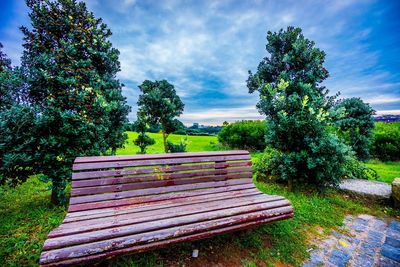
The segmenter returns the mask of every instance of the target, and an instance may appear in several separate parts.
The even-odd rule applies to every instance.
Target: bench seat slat
[[[52,237],[87,231],[91,231],[111,227],[143,222],[149,220],[164,219],[177,216],[182,216],[187,214],[203,212],[230,207],[242,206],[254,203],[265,203],[284,199],[282,197],[274,196],[267,196],[263,194],[252,194],[239,197],[222,200],[211,200],[207,202],[203,202],[196,204],[192,204],[186,201],[186,205],[165,207],[165,208],[154,210],[141,210],[134,212],[135,210],[127,214],[117,215],[110,217],[106,217],[86,220],[62,225],[51,233],[48,237]]]
[[[289,206],[272,209],[267,209],[259,211],[241,214],[213,220],[198,222],[191,224],[182,225],[170,228],[119,237],[111,239],[73,246],[65,247],[61,249],[56,249],[49,251],[43,251],[41,260],[44,264],[53,260],[62,260],[66,258],[74,258],[83,257],[99,253],[125,248],[130,246],[143,244],[149,242],[159,241],[171,238],[194,234],[209,230],[217,229],[234,225],[236,224],[266,219],[270,217],[288,214],[289,216],[292,212],[292,208]]]
[[[72,258],[61,260],[54,261],[43,265],[48,266],[68,266],[72,265],[88,263],[100,260],[106,258],[129,254],[145,252],[145,251],[152,250],[188,241],[193,241],[233,232],[238,230],[242,230],[254,227],[262,224],[269,223],[285,219],[291,218],[293,215],[293,213],[286,213],[288,214],[279,215],[259,220],[241,223],[229,226],[222,228],[209,230],[193,234],[156,241],[142,245],[132,246],[126,248],[113,250],[84,257]]]
[[[40,259],[41,266],[68,266],[74,264],[84,264],[126,253],[135,253],[185,241],[194,240],[270,222],[293,217],[293,207],[284,197],[264,194],[256,188],[252,180],[252,165],[249,153],[243,150],[230,151],[123,156],[77,157],[73,165],[73,170],[70,203],[67,214],[62,224],[51,232],[45,242]]]
[[[224,218],[241,214],[285,207],[289,206],[289,202],[286,200],[281,200],[270,202],[264,202],[260,199],[251,201],[245,201],[243,205],[236,203],[229,205],[221,205],[213,210],[204,209],[200,212],[191,213],[180,216],[166,218],[162,220],[158,220],[156,219],[134,224],[122,225],[117,224],[113,226],[113,221],[107,228],[95,229],[92,231],[80,233],[75,233],[66,237],[65,236],[48,239],[45,243],[43,250],[47,250],[61,248],[66,246],[70,246],[116,238],[118,237],[163,229],[171,228],[177,226],[182,226],[188,224]],[[135,218],[139,220],[141,218]]]

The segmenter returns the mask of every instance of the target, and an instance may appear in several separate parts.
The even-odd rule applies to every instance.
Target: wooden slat
[[[245,155],[250,153],[245,150],[231,150],[229,151],[223,151],[201,152],[185,152],[181,153],[153,154],[136,155],[122,156],[101,156],[81,157],[77,157],[73,163],[88,163],[108,161],[115,161],[138,160],[159,159],[172,158],[176,158],[199,157],[208,157],[217,155],[221,156],[228,155]]]
[[[95,195],[83,196],[72,197],[70,200],[70,204],[91,203],[100,201],[120,199],[125,198],[139,196],[151,195],[167,193],[189,190],[202,189],[216,187],[222,187],[230,185],[236,185],[241,184],[252,183],[252,179],[239,179],[237,180],[231,180],[215,182],[209,182],[194,184],[189,184],[174,186],[170,186],[159,188],[149,188],[138,190],[133,190],[114,193],[108,193]]]
[[[217,175],[205,176],[193,178],[173,179],[174,178],[169,179],[152,181],[147,182],[127,183],[107,185],[102,186],[86,187],[75,188],[71,190],[71,197],[79,196],[99,194],[104,193],[143,189],[152,188],[156,188],[170,186],[186,185],[187,184],[194,185],[199,183],[214,182],[221,181],[225,181],[229,179],[241,179],[246,178],[251,179],[252,173],[250,172],[244,172],[240,173],[236,173],[227,175]],[[120,177],[115,179],[121,179]]]
[[[114,161],[97,162],[89,163],[73,163],[73,171],[85,170],[89,170],[110,168],[131,167],[144,166],[161,165],[174,164],[193,163],[225,161],[250,160],[250,154],[245,154],[243,155],[231,155],[204,157],[178,158],[174,158],[141,160]]]
[[[290,206],[288,200],[283,200],[272,202],[262,203],[262,200],[257,201],[246,201],[246,206],[222,205],[217,209],[210,211],[206,209],[201,212],[193,214],[186,214],[183,216],[168,218],[161,220],[157,220],[157,219],[125,226],[116,225],[108,229],[105,227],[99,228],[102,230],[93,229],[93,231],[47,239],[43,249],[44,251],[54,249],[87,243],[116,238],[128,235],[137,234],[166,228],[170,228],[178,226],[183,226],[189,224],[202,222],[239,215],[241,214],[260,211],[269,209],[273,209]]]
[[[290,218],[293,217],[293,213],[290,213],[267,218],[261,220],[242,223],[233,225],[218,229],[209,230],[194,234],[153,242],[141,245],[133,246],[121,249],[117,249],[112,251],[100,253],[84,257],[61,259],[55,259],[45,262],[43,255],[40,258],[40,263],[42,267],[61,266],[67,266],[79,264],[86,264],[106,258],[116,257],[115,256],[132,254],[165,247],[179,243],[207,238],[240,230],[251,228],[263,224]],[[46,254],[46,260],[48,257]]]
[[[249,161],[239,161],[237,162],[215,163],[204,163],[188,165],[168,166],[146,167],[132,169],[110,170],[102,171],[104,170],[90,171],[76,172],[72,174],[72,178],[73,182],[77,180],[93,179],[103,177],[110,177],[118,175],[137,175],[142,174],[157,173],[161,172],[170,171],[176,172],[181,171],[200,170],[204,169],[225,168],[251,166],[253,162]]]
[[[77,258],[84,257],[96,254],[129,247],[144,244],[150,241],[154,242],[187,235],[199,233],[206,231],[227,227],[238,224],[265,219],[276,216],[288,214],[292,214],[292,209],[290,206],[280,208],[265,210],[243,214],[233,216],[214,220],[205,221],[164,229],[148,232],[131,235],[85,244],[61,248],[49,251],[44,251],[41,256],[41,263],[45,264],[54,261],[58,261],[70,258]]]
[[[67,213],[66,217],[63,223],[66,223],[74,221],[78,221],[93,218],[98,218],[110,216],[114,216],[122,214],[140,211],[155,209],[160,209],[167,208],[173,206],[181,206],[194,204],[199,203],[204,203],[208,201],[220,200],[234,198],[236,197],[264,194],[254,187],[249,188],[251,189],[247,189],[232,191],[228,191],[217,193],[197,195],[189,195],[183,198],[171,198],[164,200],[160,200],[151,202],[149,201],[143,200],[142,203],[137,204],[120,206],[116,207],[99,209],[88,210],[77,212],[73,212]]]
[[[164,219],[191,214],[200,213],[232,207],[245,206],[256,203],[267,203],[285,200],[282,197],[271,197],[261,194],[257,195],[238,197],[235,199],[217,200],[195,204],[190,204],[183,206],[171,206],[167,208],[152,210],[136,211],[136,212],[100,218],[90,219],[83,221],[74,222],[60,225],[61,226],[48,235],[51,237],[62,236],[80,232],[91,231],[107,228],[133,224],[134,223],[139,223]]]
[[[83,187],[98,186],[110,185],[131,183],[140,182],[148,182],[153,181],[168,180],[180,178],[191,178],[201,176],[218,175],[230,173],[241,173],[245,172],[250,173],[250,178],[252,175],[252,167],[242,167],[240,168],[231,168],[224,170],[219,169],[198,171],[177,172],[173,173],[159,173],[148,175],[126,176],[118,178],[101,178],[86,180],[78,180],[72,181],[72,186],[74,189]]]
[[[156,201],[177,200],[179,201],[180,199],[191,196],[210,195],[216,193],[234,191],[246,189],[250,189],[255,188],[254,183],[246,183],[248,184],[234,185],[209,189],[205,189],[192,191],[180,192],[176,192],[172,194],[166,194],[143,196],[137,196],[129,197],[118,199],[111,199],[107,201],[89,203],[75,204],[70,204],[68,212],[73,214],[74,212],[91,210],[107,208],[112,207],[122,207],[128,205],[136,205],[146,203],[151,203]],[[71,203],[72,197],[70,201]]]

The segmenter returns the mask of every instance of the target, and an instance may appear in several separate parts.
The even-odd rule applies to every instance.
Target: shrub
[[[360,98],[349,98],[338,101],[335,107],[336,110],[339,115],[334,123],[337,128],[340,135],[353,150],[358,158],[361,160],[365,160],[370,157],[370,153],[369,149],[372,138],[372,131],[374,127],[374,119],[372,115],[376,112],[368,104],[363,102]]]
[[[385,161],[390,160],[394,161],[396,160],[400,160],[400,122],[393,123],[377,122],[375,126],[372,144],[371,147],[371,151],[374,157]]]
[[[182,152],[186,152],[186,148],[188,143],[188,141],[186,137],[185,139],[181,140],[181,142],[177,144],[173,144],[172,142],[168,141],[167,142],[168,153],[175,153]]]
[[[266,146],[265,136],[266,132],[266,121],[258,121],[244,120],[233,123],[227,125],[223,127],[218,136],[219,142],[225,145],[235,149],[261,150],[264,150]]]

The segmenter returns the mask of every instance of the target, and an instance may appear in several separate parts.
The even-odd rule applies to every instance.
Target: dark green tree
[[[375,112],[368,104],[363,102],[360,98],[349,98],[338,101],[335,107],[336,110],[339,115],[335,122],[335,124],[338,129],[340,134],[352,148],[356,155],[361,160],[367,160],[370,156],[369,148],[372,141],[372,132],[375,124],[373,116]]]
[[[146,115],[148,115],[146,113],[139,109],[137,113],[137,119],[135,123],[134,124],[135,129],[138,133],[138,137],[134,140],[134,144],[138,146],[140,149],[140,154],[145,154],[147,146],[149,146],[155,144],[155,140],[147,135],[146,132],[148,129],[148,119]]]
[[[141,93],[139,97],[138,104],[139,108],[145,113],[148,114],[149,122],[151,124],[161,124],[161,129],[163,137],[164,149],[165,153],[168,153],[168,146],[167,139],[170,134],[178,128],[178,124],[176,118],[182,114],[184,107],[184,105],[179,97],[176,93],[175,87],[166,80],[156,81],[152,81],[146,80],[139,86]]]
[[[282,30],[276,33],[268,32],[266,49],[268,54],[260,63],[255,74],[249,73],[247,84],[250,93],[258,91],[260,95],[260,100],[257,105],[259,111],[267,116],[268,121],[267,143],[274,151],[269,158],[268,167],[269,175],[288,182],[290,189],[295,181],[315,184],[322,188],[331,185],[336,185],[345,172],[345,165],[350,149],[333,133],[329,132],[330,118],[328,111],[332,104],[332,98],[327,96],[328,90],[319,84],[328,77],[328,72],[324,67],[325,53],[316,47],[314,43],[303,36],[300,28],[288,27],[286,31]]]
[[[84,3],[73,0],[59,0],[55,1],[27,0],[27,4],[30,10],[31,28],[21,27],[24,37],[24,51],[22,59],[22,67],[27,74],[28,94],[31,104],[38,109],[38,119],[36,135],[39,140],[38,149],[34,155],[40,170],[52,183],[52,202],[57,203],[64,202],[66,181],[70,178],[72,162],[76,156],[108,154],[115,151],[116,147],[121,146],[125,138],[123,128],[129,108],[121,92],[122,85],[116,78],[116,74],[120,70],[119,51],[113,47],[109,39],[111,32],[101,19],[95,18],[92,12],[88,11]]]

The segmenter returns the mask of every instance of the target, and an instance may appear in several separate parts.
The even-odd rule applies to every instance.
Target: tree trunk
[[[290,191],[290,193],[293,189],[293,178],[289,178],[288,181],[288,191]]]
[[[53,204],[58,206],[59,204],[60,206],[60,202],[58,197],[57,194],[56,190],[52,189],[51,196],[51,201]]]
[[[165,153],[168,153],[167,140],[167,134],[163,131],[162,130],[163,137],[164,149]]]

